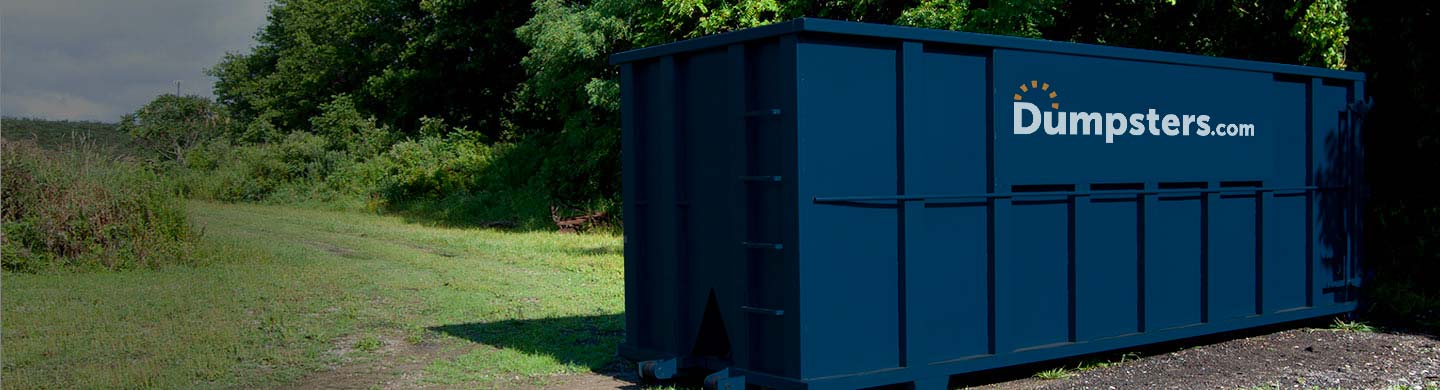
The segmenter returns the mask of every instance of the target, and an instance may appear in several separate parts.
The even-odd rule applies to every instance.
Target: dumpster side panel
[[[732,327],[740,321],[736,307],[742,304],[733,293],[732,283],[739,268],[734,265],[746,255],[737,242],[743,239],[733,227],[736,219],[744,211],[738,209],[735,200],[744,189],[732,180],[742,174],[734,164],[716,163],[728,160],[742,150],[733,133],[737,131],[730,120],[737,112],[715,108],[726,107],[728,94],[722,93],[728,88],[723,77],[729,69],[726,50],[708,50],[678,57],[678,81],[679,126],[675,146],[678,188],[676,211],[681,219],[678,245],[685,271],[676,277],[681,287],[674,292],[681,300],[681,316],[675,319],[683,331],[679,334],[681,351],[701,356],[726,356],[732,349]],[[710,324],[703,324],[713,295],[715,305]]]
[[[1095,196],[1077,200],[1075,218],[1075,263],[1076,339],[1089,340],[1137,333],[1141,331],[1142,295],[1139,290],[1144,276],[1141,272],[1141,228],[1143,224],[1143,203],[1138,195],[1121,195]],[[1089,190],[1094,191],[1143,188],[1139,183],[1100,183],[1090,185]]]
[[[1352,85],[1315,82],[1311,85],[1315,108],[1311,113],[1312,129],[1312,164],[1310,173],[1311,181],[1319,187],[1340,187],[1352,182],[1350,160],[1353,153],[1353,130],[1348,127],[1349,116],[1345,108],[1347,102],[1352,100]],[[1314,243],[1315,275],[1317,304],[1330,304],[1347,299],[1342,288],[1350,274],[1346,269],[1353,261],[1346,258],[1354,253],[1354,244],[1351,240],[1356,236],[1350,225],[1350,214],[1357,210],[1350,208],[1348,194],[1342,191],[1321,192],[1312,204],[1314,219],[1311,226]]]
[[[746,336],[737,344],[736,363],[743,367],[777,375],[798,376],[798,338],[795,333],[799,323],[797,268],[794,258],[793,232],[795,175],[794,166],[795,65],[793,36],[754,42],[744,49],[745,82],[743,98],[747,117],[741,130],[747,140],[743,154],[731,157],[744,159],[745,175],[764,177],[780,175],[780,182],[745,182],[745,226],[742,230],[746,241],[758,244],[779,244],[779,249],[747,249],[745,258],[732,260],[743,262],[745,270],[737,293],[744,295],[743,306],[782,311],[780,315],[747,312],[736,328],[742,327]],[[765,115],[777,111],[779,115]]]
[[[988,240],[988,202],[982,198],[946,201],[906,203],[904,213],[904,255],[907,364],[924,364],[988,354],[990,338]],[[937,48],[921,49],[919,44],[906,44],[903,61],[903,163],[905,194],[986,193],[988,180],[987,77],[988,53]]]
[[[900,361],[898,294],[898,231],[895,204],[872,207],[829,207],[802,203],[799,210],[800,232],[799,244],[800,264],[802,378],[819,377],[897,367]],[[798,183],[800,199],[833,194],[897,194],[897,142],[897,53],[896,48],[841,44],[822,41],[802,41],[797,49],[798,88]]]
[[[1309,211],[1309,205],[1320,192],[1288,191],[1269,192],[1261,202],[1262,217],[1260,222],[1262,226],[1260,296],[1262,314],[1274,313],[1311,307],[1313,278],[1309,274],[1313,267],[1307,223],[1314,218]],[[1273,79],[1271,88],[1261,90],[1269,100],[1263,107],[1279,120],[1266,128],[1286,140],[1293,140],[1287,145],[1274,147],[1264,155],[1276,162],[1277,174],[1263,178],[1266,186],[1301,186],[1307,184],[1305,142],[1308,124],[1306,113],[1311,101],[1307,95],[1308,80],[1286,79]]]
[[[673,354],[678,351],[677,336],[681,332],[674,318],[681,315],[674,291],[680,287],[676,282],[677,275],[676,244],[680,239],[674,234],[677,221],[673,211],[675,187],[672,147],[675,128],[675,65],[672,57],[628,65],[626,91],[631,108],[622,113],[625,128],[621,140],[627,147],[624,152],[625,185],[627,236],[626,245],[626,345],[657,354]],[[658,358],[659,355],[638,358]]]

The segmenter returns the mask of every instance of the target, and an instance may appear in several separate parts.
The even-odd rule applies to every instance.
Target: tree
[[[532,13],[529,0],[444,0],[406,1],[374,0],[279,0],[269,9],[268,22],[256,37],[257,45],[250,53],[230,53],[208,72],[218,79],[214,89],[218,100],[233,108],[236,118],[250,125],[247,133],[254,141],[277,137],[289,130],[305,128],[322,106],[341,94],[348,95],[361,114],[375,117],[380,125],[406,132],[416,131],[423,117],[443,119],[448,124],[480,130],[493,137],[503,130],[511,94],[525,76],[518,63],[525,49],[513,33]]]
[[[229,126],[230,121],[222,106],[207,98],[192,95],[184,96],[166,94],[158,97],[135,112],[122,116],[119,128],[133,138],[138,146],[163,161],[177,161],[183,164],[186,153],[204,142],[223,134]]]

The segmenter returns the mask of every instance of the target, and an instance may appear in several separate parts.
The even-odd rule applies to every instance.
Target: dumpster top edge
[[[995,35],[813,18],[800,18],[779,23],[627,51],[610,55],[610,64],[617,65],[677,54],[700,51],[733,44],[802,32],[810,32],[973,46],[1151,62],[1199,66],[1336,79],[1364,81],[1364,73],[1296,65],[1119,47],[1044,40]]]

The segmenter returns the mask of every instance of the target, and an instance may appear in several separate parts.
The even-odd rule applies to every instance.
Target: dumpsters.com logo
[[[1156,109],[1150,108],[1145,113],[1089,112],[1060,111],[1059,94],[1047,83],[1032,80],[1019,86],[1019,91],[1013,95],[1014,119],[1013,133],[1019,135],[1030,135],[1043,128],[1045,135],[1085,135],[1104,136],[1105,144],[1114,143],[1116,137],[1128,135],[1133,136],[1174,136],[1187,137],[1192,135],[1202,137],[1255,137],[1255,125],[1249,124],[1215,123],[1212,127],[1210,115],[1158,113]],[[1046,109],[1029,100],[1045,100]]]

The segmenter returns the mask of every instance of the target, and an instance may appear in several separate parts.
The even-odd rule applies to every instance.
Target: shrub
[[[329,149],[345,151],[357,156],[369,156],[378,154],[392,143],[392,136],[387,128],[376,125],[375,117],[369,117],[360,113],[349,95],[342,94],[334,97],[331,102],[321,105],[321,114],[310,119],[312,131],[328,140]]]
[[[3,187],[0,192],[3,202],[3,254],[0,261],[5,269],[29,272],[68,269],[132,269],[187,262],[191,233],[182,201],[173,190],[169,180],[141,163],[102,155],[90,147],[77,146],[65,152],[48,151],[26,141],[0,141],[3,152]]]
[[[162,161],[176,160],[183,162],[188,151],[203,144],[207,141],[228,132],[231,124],[224,107],[207,98],[196,96],[182,96],[166,94],[158,97],[135,112],[123,116],[119,125],[120,130],[129,134],[139,147]]]
[[[379,157],[381,173],[374,192],[386,199],[388,203],[437,199],[450,194],[461,194],[473,192],[476,188],[477,179],[482,177],[491,160],[491,149],[485,145],[464,140],[432,136],[414,140],[409,140],[393,145],[387,153]]]
[[[235,146],[222,140],[192,150],[184,164],[176,167],[174,174],[179,177],[185,194],[193,198],[229,201],[267,201],[280,192],[306,192],[322,183],[327,176],[338,167],[347,163],[348,156],[345,152],[327,149],[328,141],[322,137],[306,132],[293,132],[278,142]]]

